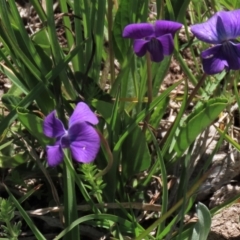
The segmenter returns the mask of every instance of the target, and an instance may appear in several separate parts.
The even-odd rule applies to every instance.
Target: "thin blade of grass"
[[[66,160],[70,165],[71,161],[69,157],[70,153],[68,149],[64,149],[64,157],[65,159],[63,167],[64,187],[64,207],[65,225],[68,226],[74,221],[78,218],[78,213],[77,209],[76,200],[75,185],[74,176],[71,175],[71,171],[65,163]],[[79,228],[77,224],[75,228],[74,228],[67,234],[64,237],[65,240],[72,239],[80,240]]]
[[[11,200],[12,200],[16,207],[19,211],[21,215],[26,222],[29,227],[36,238],[36,239],[41,240],[46,240],[46,239],[41,233],[36,226],[32,220],[26,212],[22,207],[18,201],[13,195],[5,184],[4,185],[4,186],[9,195]]]
[[[164,161],[161,150],[160,151],[159,144],[155,136],[149,127],[148,130],[150,132],[154,146],[156,150],[157,154],[157,160],[155,160],[159,162],[159,164],[161,171],[162,194],[162,200],[161,215],[163,215],[167,212],[168,204],[168,188],[167,173]],[[164,230],[165,226],[165,221],[164,221],[160,223],[157,230],[157,236]]]
[[[59,74],[60,71],[66,67],[66,66],[73,57],[78,53],[79,47],[77,47],[71,51],[65,58],[64,60],[60,61],[58,65],[51,71],[46,75],[46,79],[48,82],[49,83],[53,81]],[[39,96],[46,86],[41,83],[38,83],[32,90],[16,107],[26,107],[28,106],[35,100],[36,96]],[[16,109],[14,109],[1,121],[0,130],[0,135],[4,132],[7,127],[16,119],[17,114]]]

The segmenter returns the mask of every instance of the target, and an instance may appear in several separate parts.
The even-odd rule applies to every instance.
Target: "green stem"
[[[85,187],[80,178],[73,167],[72,163],[70,159],[66,157],[67,152],[64,152],[65,158],[65,163],[69,171],[72,176],[73,178],[74,176],[75,181],[78,186],[81,193],[86,202],[91,205],[92,211],[95,213],[100,213],[99,209],[96,207],[88,192]]]
[[[161,170],[161,176],[162,184],[161,182],[162,188],[162,194],[161,192],[162,198],[162,202],[161,215],[163,215],[167,212],[168,204],[168,186],[167,173],[163,157],[156,138],[153,133],[150,129],[148,129],[150,133],[156,150],[157,156],[157,161],[155,162],[158,162]],[[165,221],[162,221],[157,230],[157,236],[164,230],[165,226]],[[153,176],[152,174],[151,176]]]
[[[149,107],[152,101],[152,94],[153,96],[152,89],[152,80],[151,63],[151,57],[149,52],[148,51],[146,55],[147,67],[147,88],[148,102],[148,106],[146,107]],[[145,133],[151,116],[151,113],[150,113],[145,117],[143,129],[143,133]]]
[[[10,234],[12,240],[17,240],[17,236],[16,236],[11,224],[10,221],[6,220],[5,221],[6,225],[8,229],[8,233]]]
[[[115,80],[115,76],[114,61],[113,45],[112,34],[112,28],[113,22],[112,24],[113,15],[112,17],[113,5],[113,0],[108,0],[108,10],[107,14],[108,24],[108,29],[109,47],[109,52],[110,70],[111,84],[112,86]]]
[[[184,72],[187,76],[191,82],[192,84],[196,86],[198,83],[198,81],[193,74],[185,62],[183,58],[180,53],[181,52],[176,50],[175,49],[174,54],[176,58],[179,62]],[[204,92],[205,91],[201,88],[199,88],[200,93],[203,94]]]
[[[108,143],[100,131],[98,131],[98,133],[101,139],[102,144],[103,144],[108,156],[108,163],[106,167],[107,168],[105,168],[97,174],[95,175],[95,179],[96,179],[103,176],[104,175],[111,169],[113,162],[113,156]]]
[[[70,158],[69,157],[70,155],[69,150],[64,150],[65,153],[63,169],[64,187],[64,206],[65,226],[67,227],[78,218],[78,214],[76,200],[75,185],[75,181],[74,176],[72,176],[71,172],[66,163],[64,162],[66,161],[70,162]],[[72,231],[68,233],[64,236],[64,240],[74,239],[75,240],[79,240],[80,238],[79,226],[76,226],[76,227],[72,229]]]
[[[190,104],[192,100],[198,91],[201,87],[207,76],[205,73],[204,73],[201,78],[198,82],[194,89],[193,90],[191,94],[187,100],[186,106],[185,109],[187,109],[187,108]]]

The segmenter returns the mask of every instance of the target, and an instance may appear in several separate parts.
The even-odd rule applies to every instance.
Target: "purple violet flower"
[[[52,111],[44,120],[43,124],[43,128],[44,134],[48,137],[52,138],[56,138],[55,146],[47,146],[47,158],[49,166],[53,167],[61,163],[64,157],[62,148],[70,148],[72,156],[77,162],[88,163],[95,159],[100,147],[100,138],[97,132],[92,125],[98,124],[98,119],[88,106],[85,103],[81,102],[77,104],[77,105],[73,113],[69,119],[69,129],[67,130],[65,129],[63,124],[56,116],[56,110]]]
[[[157,62],[162,61],[165,55],[170,55],[173,53],[174,47],[173,37],[177,30],[179,30],[182,26],[182,24],[176,22],[164,20],[157,20],[154,24],[148,23],[142,23],[130,24],[125,27],[123,31],[123,37],[130,38],[134,39],[133,48],[137,56],[141,57],[145,55],[148,50],[151,56],[152,61]]]
[[[230,70],[236,70],[240,69],[240,45],[236,39],[240,34],[240,10],[235,10],[231,11],[222,11],[218,12],[212,16],[209,20],[203,23],[193,25],[191,28],[192,33],[200,40],[212,44],[216,45],[202,52],[201,55],[203,66],[204,71],[208,74],[215,74],[220,72],[225,69]]]

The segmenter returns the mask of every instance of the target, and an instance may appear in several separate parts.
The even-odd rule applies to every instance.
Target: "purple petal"
[[[135,40],[134,41],[133,46],[134,52],[135,52],[137,56],[141,57],[145,55],[147,51],[147,43],[150,41],[141,39],[137,39]]]
[[[154,28],[152,24],[148,23],[137,23],[135,24],[130,24],[125,27],[123,31],[123,37],[128,38],[137,39],[141,39],[150,36],[154,36]]]
[[[46,149],[47,153],[47,157],[48,165],[52,167],[54,167],[61,163],[63,160],[63,153],[62,149],[60,145],[55,145],[53,146],[47,146]]]
[[[234,39],[240,36],[240,10],[235,10],[233,11],[227,11],[229,12],[223,11],[217,13],[217,14],[219,17],[217,23],[217,28],[218,34],[220,38],[222,41]]]
[[[159,37],[163,35],[171,33],[170,34],[173,36],[176,32],[177,31],[182,27],[182,24],[181,24],[177,22],[170,21],[164,20],[159,20],[155,22],[155,33],[156,37]]]
[[[171,34],[168,34],[164,35],[160,37],[157,38],[161,43],[163,50],[163,54],[166,55],[171,55],[173,52],[174,48],[174,44],[173,39]]]
[[[235,38],[239,36],[240,36],[240,10],[235,10],[233,11],[221,11],[213,15],[209,20],[204,23],[198,24],[191,26],[191,30],[192,32],[198,39],[208,43],[214,44],[218,44],[223,42],[224,41]]]
[[[88,106],[86,103],[82,102],[81,102],[79,103],[78,103],[74,111],[69,120],[69,127],[70,127],[77,122],[88,122],[94,125],[98,124],[98,118],[96,116]]]
[[[222,71],[229,66],[225,58],[222,53],[222,48],[221,44],[216,46],[202,52],[201,54],[204,72],[210,75],[218,73]]]
[[[90,124],[86,123],[78,123],[76,124],[75,124],[69,129],[70,145],[71,152],[74,159],[79,162],[88,163],[94,160],[95,159],[100,147],[100,138],[97,132]]]
[[[218,35],[217,28],[217,19],[219,18],[216,14],[207,21],[203,23],[193,25],[190,27],[191,31],[199,40],[209,43],[213,44],[217,44],[221,43],[221,40]]]
[[[219,45],[217,45],[202,52],[201,55],[202,58],[205,59],[213,57],[213,56],[221,54],[222,46],[220,43]]]
[[[230,42],[228,42],[222,45],[222,51],[228,64],[229,69],[235,70],[239,70],[240,68],[240,44],[234,44]]]
[[[147,46],[149,53],[150,51],[152,61],[154,62],[158,62],[162,61],[164,57],[163,52],[163,47],[161,43],[158,39],[154,38],[152,38],[149,42]]]
[[[56,138],[64,134],[65,133],[65,129],[62,122],[57,118],[56,117],[56,112],[55,110],[46,116],[43,122],[43,131],[46,136],[52,138]]]

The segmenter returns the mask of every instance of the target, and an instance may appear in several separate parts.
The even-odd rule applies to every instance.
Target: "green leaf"
[[[45,240],[47,239],[43,236],[34,223],[27,213],[23,208],[16,198],[14,196],[10,191],[6,185],[4,185],[4,186],[15,206],[18,210],[23,218],[26,222],[28,226],[29,227],[36,238],[36,239],[41,240]]]
[[[222,130],[218,128],[216,128],[220,135],[223,136],[224,139],[231,144],[239,151],[240,151],[240,146],[237,142],[224,132]]]
[[[180,220],[181,222],[181,217],[178,216],[180,215],[175,215],[175,216],[167,226],[166,225],[164,229],[158,236],[157,235],[158,239],[163,239],[167,234],[171,232],[171,228],[172,230]],[[180,240],[178,239],[184,240],[188,240],[192,233],[192,226],[194,224],[188,224],[184,226],[184,230],[176,236],[175,237],[175,233],[173,238],[172,236],[171,239],[172,240]],[[190,198],[187,208],[183,209],[185,214],[187,214],[192,207],[194,202],[193,198]]]
[[[123,230],[126,232],[132,232],[132,229],[134,229],[134,224],[130,221],[124,218],[119,217],[114,215],[106,214],[92,214],[80,218],[74,221],[71,225],[66,228],[54,238],[54,240],[58,240],[62,238],[66,233],[70,231],[76,226],[82,223],[87,222],[92,220],[96,221],[97,220],[101,220],[101,226],[106,226],[107,229],[111,229],[109,228],[117,223],[122,230],[123,232]]]
[[[68,149],[64,149],[64,164],[63,168],[64,194],[64,209],[65,225],[66,227],[70,225],[71,225],[72,222],[76,220],[78,216],[76,200],[75,180],[74,175],[73,177],[71,173],[71,169],[69,169],[65,163],[65,161],[71,162],[71,157],[70,150]],[[73,239],[80,240],[79,226],[78,225],[74,228],[73,228],[71,232],[68,232],[64,239]]]
[[[149,168],[151,162],[151,158],[145,136],[139,127],[136,124],[136,127],[132,133],[128,135],[124,142],[122,146],[122,174],[125,180],[127,180],[132,176],[135,174],[139,173]]]
[[[130,48],[133,53],[131,41],[122,37],[122,33],[125,26],[131,23],[135,23],[139,21],[140,19],[140,22],[145,22],[147,21],[148,11],[147,13],[148,5],[148,1],[146,0],[130,1],[126,0],[122,0],[120,3],[114,22],[113,29],[113,44],[114,52],[119,61],[122,62],[126,57],[126,53],[128,53]]]
[[[113,27],[113,46],[115,55],[118,60],[122,63],[127,54],[126,54],[128,51],[130,47],[130,40],[122,38],[122,33],[125,26],[132,22],[130,17],[131,13],[131,1],[127,0],[122,0],[119,6],[115,19]]]
[[[103,45],[105,36],[104,35],[104,26],[106,10],[106,0],[101,0],[103,1],[95,1],[95,6],[92,7],[92,9],[96,8],[96,12],[92,11],[91,13],[92,17],[92,21],[95,20],[95,27],[93,27],[93,29],[95,36],[95,42],[96,44],[94,58],[92,63],[92,67],[90,69],[90,76],[92,76],[92,78],[97,80],[99,77],[102,59],[104,50]]]
[[[163,215],[167,212],[168,206],[168,183],[166,167],[164,161],[159,145],[157,140],[153,133],[151,132],[153,143],[155,147],[157,154],[157,160],[155,160],[159,162],[159,164],[161,171],[161,178],[162,184],[161,182],[162,187],[162,191],[161,196],[162,194],[162,200],[161,215]],[[158,235],[165,230],[166,226],[165,225],[165,221],[163,221],[159,226],[157,231],[157,235]]]
[[[160,102],[154,110],[153,114],[152,114],[149,122],[150,126],[154,128],[154,129],[158,128],[160,121],[165,113],[168,106],[169,101],[169,97],[167,97],[161,102]],[[149,130],[146,134],[146,137],[148,141],[150,140],[151,136],[149,132]]]
[[[23,124],[30,133],[39,141],[42,146],[45,146],[52,143],[52,140],[46,137],[43,133],[43,120],[35,115],[34,114],[22,112],[22,110],[18,108],[17,111],[19,121]]]
[[[185,240],[189,240],[190,235],[191,237],[192,230],[193,229],[189,228],[185,230],[184,230],[179,237],[179,233],[178,235],[173,237],[173,238],[170,239],[172,240],[180,240],[178,239]],[[182,238],[179,238],[180,236]]]
[[[25,85],[24,81],[20,81],[22,80],[17,77],[17,76],[11,69],[6,66],[2,64],[0,66],[1,70],[9,79],[14,85],[12,86],[10,90],[12,92],[14,90],[11,90],[13,87],[13,86],[17,87],[19,93],[21,90],[21,93],[27,94],[29,92],[26,86]]]
[[[0,168],[13,168],[24,163],[28,160],[29,157],[27,153],[21,154],[23,153],[21,153],[11,156],[3,156],[5,155],[0,156]]]
[[[35,46],[37,53],[41,59],[43,63],[44,67],[47,71],[47,72],[51,71],[52,67],[53,64],[51,59],[50,56],[47,51],[45,51],[44,47],[40,45],[35,45]]]
[[[146,22],[148,17],[148,8],[149,10],[148,6],[149,2],[148,0],[139,0],[137,1],[131,1],[132,3],[132,7],[133,21],[137,22],[141,21],[139,22]],[[136,15],[136,18],[134,18],[134,15]]]
[[[237,0],[220,0],[219,3],[229,10],[239,9],[240,7],[240,2]]]
[[[111,119],[113,108],[113,104],[105,102],[100,100],[94,99],[91,103],[93,107],[95,107],[97,109],[98,113],[100,113],[104,119],[109,125],[111,121]]]
[[[197,213],[198,221],[195,225],[192,235],[191,240],[206,240],[208,236],[211,226],[211,215],[207,207],[203,204],[199,202],[197,206]]]
[[[112,87],[111,91],[111,95],[114,96],[116,95],[119,90],[119,86],[120,88],[120,98],[124,98],[133,96],[130,94],[134,94],[133,97],[135,94],[133,92],[132,75],[131,77],[132,71],[131,66],[132,66],[134,61],[133,54],[130,50],[125,56],[126,57],[123,62],[122,65],[121,70],[116,79]],[[124,109],[125,103],[123,100],[120,105],[120,109]]]
[[[50,56],[51,50],[49,41],[47,37],[46,30],[44,29],[42,29],[34,34],[32,40],[33,38],[34,43],[40,47],[45,50],[45,52],[49,54]]]
[[[157,63],[153,62],[152,64],[152,68],[153,84],[153,96],[157,96],[157,95],[159,92],[160,86],[165,77],[170,65],[171,61],[172,58],[167,56],[166,56],[161,63]]]
[[[19,104],[22,99],[22,98],[16,96],[11,94],[4,94],[2,97],[2,101],[3,103],[8,109],[9,110],[11,111],[13,109]]]
[[[68,63],[77,53],[79,48],[77,47],[76,47],[66,56],[64,60],[63,60],[54,68],[46,75],[46,80],[50,82],[58,76],[59,72],[65,68]],[[29,93],[19,104],[19,107],[26,107],[36,99],[36,95],[37,96],[41,95],[46,86],[45,87],[42,83],[38,83]],[[17,113],[16,114],[16,109],[14,109],[1,121],[0,130],[0,134],[2,134],[11,123],[15,120]]]
[[[214,98],[216,99],[211,99],[204,103],[189,115],[182,125],[178,130],[175,140],[174,150],[177,152],[177,156],[181,156],[190,145],[202,131],[211,124],[226,107],[229,103],[228,99],[224,98]]]
[[[136,118],[131,121],[128,125],[127,129],[126,130],[121,136],[118,141],[114,146],[113,153],[114,160],[114,164],[116,163],[115,159],[119,159],[119,154],[122,149],[122,145],[127,137],[133,133],[131,132],[135,130],[137,124],[144,119],[144,117],[158,105],[162,101],[167,97],[168,97],[169,93],[183,81],[179,81],[174,84],[166,90],[159,96],[155,99],[153,101],[150,105],[147,112],[146,109],[142,110],[136,117]],[[109,172],[105,175],[106,178],[111,179],[111,182],[107,185],[105,189],[112,196],[108,199],[112,201],[115,199],[116,183],[116,175],[118,170],[118,166],[113,165],[113,166]]]
[[[173,20],[181,21],[182,22],[183,20],[186,16],[186,11],[189,4],[190,0],[184,0],[180,1],[176,0],[171,0],[172,5],[176,19],[170,19]]]
[[[15,1],[11,0],[9,2],[8,0],[9,6],[9,10],[11,11],[12,15],[11,22],[12,20],[12,26],[14,30],[17,41],[20,46],[24,51],[24,53],[28,53],[29,59],[32,59],[34,63],[35,63],[37,67],[43,74],[43,75],[47,74],[47,71],[45,67],[46,66],[48,67],[46,62],[42,61],[42,57],[38,55],[36,50],[30,37],[29,38],[29,34],[27,31],[24,23],[22,18],[21,17]]]

